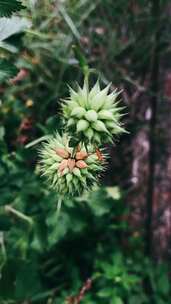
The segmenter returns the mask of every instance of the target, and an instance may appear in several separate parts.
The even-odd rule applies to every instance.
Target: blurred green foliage
[[[0,91],[2,95],[0,103],[0,265],[0,304],[34,303],[47,304],[69,303],[66,299],[79,293],[87,278],[92,278],[92,287],[85,295],[81,303],[90,304],[123,304],[160,304],[169,303],[171,294],[167,265],[153,262],[143,254],[144,244],[137,232],[133,232],[129,224],[129,211],[124,201],[126,193],[119,186],[103,187],[87,195],[63,202],[61,215],[57,218],[57,194],[49,192],[38,174],[37,151],[34,146],[27,149],[24,145],[61,127],[57,114],[60,110],[60,98],[67,95],[67,83],[71,84],[76,81],[81,81],[83,69],[88,65],[96,68],[97,73],[101,72],[101,80],[105,84],[112,80],[118,86],[121,80],[129,83],[133,80],[124,75],[124,71],[118,65],[121,60],[133,77],[140,69],[142,79],[150,58],[148,50],[151,46],[154,29],[150,13],[151,7],[150,1],[115,1],[111,0],[81,1],[42,1],[27,1],[27,9],[22,13],[27,27],[10,32],[2,40],[0,66],[4,68],[4,77],[0,75],[1,84]],[[8,79],[16,75],[17,68],[21,73],[9,83]],[[143,32],[144,37],[143,44],[141,38]],[[12,62],[10,70],[8,62]],[[31,29],[29,23],[31,19],[32,25]],[[17,29],[19,24],[17,19]]]

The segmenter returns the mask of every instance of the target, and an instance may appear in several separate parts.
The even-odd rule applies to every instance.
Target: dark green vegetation
[[[83,72],[88,65],[100,73],[102,85],[110,81],[118,87],[126,85],[130,94],[133,86],[139,85],[132,80],[139,78],[140,83],[144,83],[148,67],[151,66],[151,57],[154,50],[154,44],[157,40],[156,33],[156,25],[158,21],[158,8],[153,6],[153,1],[102,0],[66,1],[64,7],[60,1],[42,1],[25,1],[26,8],[18,13],[26,18],[12,16],[4,32],[0,31],[0,83],[1,102],[0,108],[0,187],[0,303],[5,304],[33,303],[48,304],[78,304],[82,293],[81,288],[85,285],[86,290],[81,303],[94,304],[170,304],[171,292],[169,283],[168,264],[155,262],[145,254],[147,244],[137,231],[133,231],[129,218],[130,211],[125,202],[129,189],[120,186],[102,187],[89,195],[65,201],[58,219],[57,216],[57,194],[49,191],[38,174],[37,155],[36,145],[26,149],[26,144],[57,129],[60,129],[59,116],[56,111],[60,109],[60,98],[67,95],[67,82],[71,85],[76,81],[81,82]],[[12,0],[0,1],[0,15],[8,16],[22,8],[20,1]],[[127,127],[134,135],[134,126],[137,130],[140,126],[130,121]],[[149,194],[148,205],[150,214],[151,193]],[[150,231],[151,227],[149,215],[147,226]],[[1,30],[5,21],[0,19]],[[10,78],[16,76],[17,71],[21,72],[10,82]],[[130,135],[124,135],[122,139],[124,141]],[[165,1],[161,2],[164,12]],[[165,42],[161,41],[160,50]],[[156,120],[153,116],[152,127]],[[107,171],[106,180],[110,179]],[[156,86],[154,81],[152,90]],[[124,164],[122,169],[126,171]]]

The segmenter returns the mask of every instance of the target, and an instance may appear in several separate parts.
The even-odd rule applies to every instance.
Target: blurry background
[[[170,42],[171,16],[171,2],[166,0],[55,0],[31,0],[25,2],[26,8],[12,15],[10,19],[0,18],[0,156],[0,303],[5,304],[19,303],[26,304],[34,303],[49,304],[67,303],[104,304],[159,304],[170,303],[169,262],[171,251],[171,119],[171,66],[170,62],[171,48]],[[98,76],[102,86],[112,82],[113,86],[123,90],[122,97],[127,113],[123,120],[129,133],[116,140],[115,145],[107,147],[111,157],[109,166],[101,182],[103,186],[88,195],[70,200],[66,200],[58,220],[56,213],[57,195],[48,190],[45,183],[38,175],[37,154],[37,146],[26,148],[29,143],[60,128],[60,99],[68,96],[68,84],[72,86],[76,82],[82,83],[84,69],[87,65],[97,71],[91,77],[92,84]],[[0,0],[0,11],[4,2]]]

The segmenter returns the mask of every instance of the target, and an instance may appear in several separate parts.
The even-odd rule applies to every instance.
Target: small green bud
[[[71,173],[68,173],[66,176],[66,180],[68,184],[71,182],[73,177]]]
[[[98,114],[98,119],[101,120],[101,119],[104,120],[113,120],[113,118],[114,118],[112,113],[108,110],[101,110]]]
[[[80,169],[79,169],[75,167],[73,170],[73,174],[78,177],[81,178],[81,174]]]
[[[53,164],[54,163],[53,159],[46,159],[44,162],[45,164],[49,166]],[[40,162],[42,162],[41,160]]]
[[[93,138],[93,139],[96,143],[100,145],[101,143],[101,137],[99,133],[95,132]]]
[[[57,170],[59,166],[59,163],[55,163],[48,168],[53,171],[53,170]]]
[[[82,107],[77,107],[73,109],[71,113],[71,117],[72,116],[79,118],[82,118],[86,112],[86,110]]]
[[[69,173],[69,168],[65,168],[62,173],[62,177],[63,176]]]
[[[78,121],[77,126],[77,132],[82,132],[86,130],[88,128],[89,124],[86,120],[81,119],[81,120]]]
[[[95,154],[91,154],[87,159],[86,161],[88,165],[90,165],[97,161],[98,159],[97,155]]]
[[[105,125],[102,121],[98,120],[92,124],[93,129],[97,130],[96,131],[108,133],[108,131]]]
[[[91,103],[92,108],[97,111],[101,108],[102,108],[104,103],[105,103],[107,96],[107,95],[109,88],[110,85],[107,86],[107,87],[100,91],[92,98]]]
[[[106,125],[108,129],[113,129],[115,125],[114,121],[108,120],[110,121],[106,121]]]
[[[85,131],[85,135],[89,140],[90,142],[93,137],[94,133],[93,129],[89,128]]]
[[[75,188],[78,188],[79,184],[79,182],[78,177],[77,179],[75,175],[73,178],[73,183]]]
[[[127,133],[128,133],[125,129],[120,126],[115,124],[113,129],[112,132],[114,134]]]
[[[97,81],[90,91],[89,93],[89,97],[91,101],[93,97],[97,95],[100,90],[99,80],[97,80]]]
[[[67,123],[67,127],[69,127],[75,124],[75,120],[72,118],[70,118]]]
[[[90,122],[95,122],[96,121],[98,116],[97,115],[96,111],[92,110],[90,110],[85,113],[85,118]]]

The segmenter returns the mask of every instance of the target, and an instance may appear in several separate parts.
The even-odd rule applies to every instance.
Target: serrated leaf
[[[13,14],[12,13],[19,11],[24,8],[26,7],[24,6],[23,6],[21,2],[17,0],[0,0],[0,17],[9,17]]]
[[[0,59],[0,83],[2,83],[4,81],[14,77],[18,72],[18,69],[12,64],[7,60],[5,59]]]
[[[25,31],[25,30],[30,28],[32,24],[31,23],[27,18],[23,18],[15,16],[11,17],[13,18],[0,18],[0,41],[2,41],[6,39],[15,34]]]

